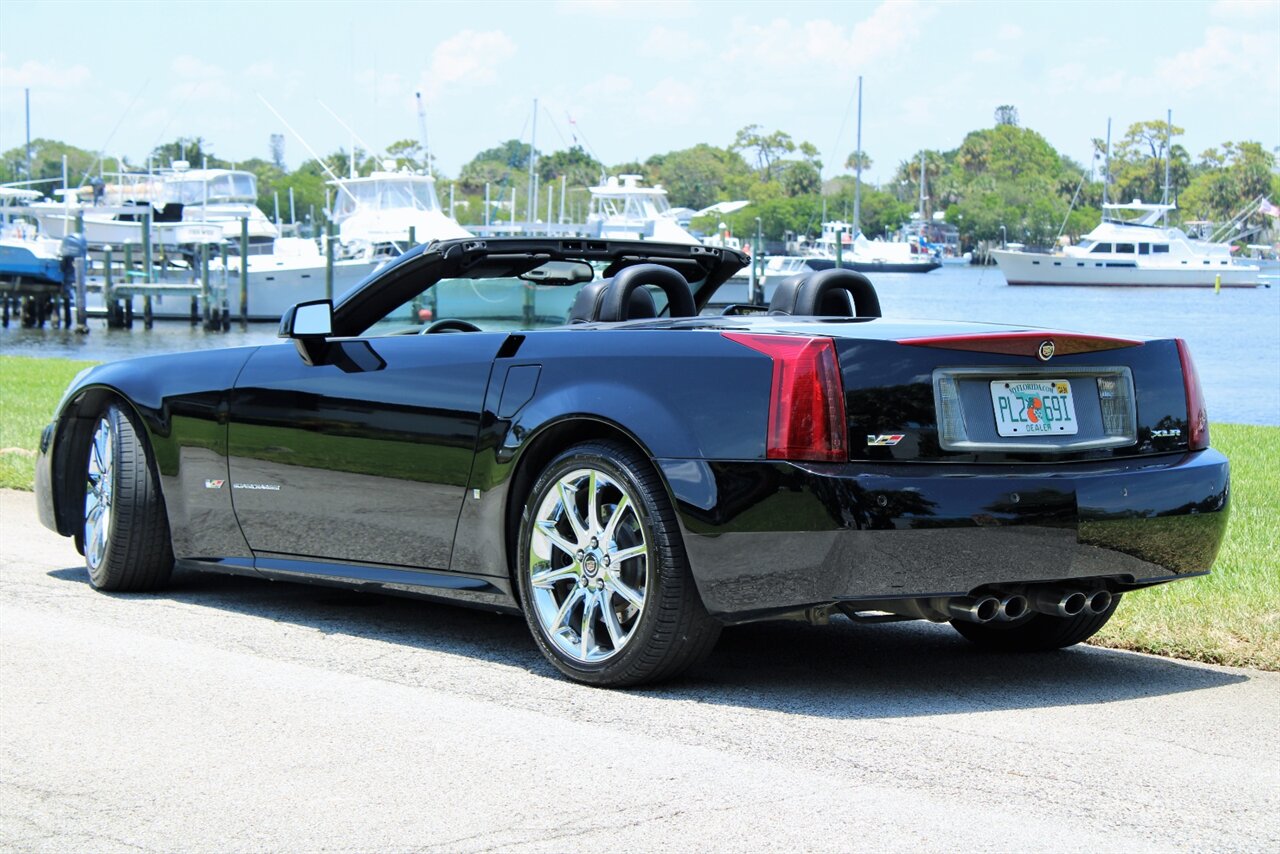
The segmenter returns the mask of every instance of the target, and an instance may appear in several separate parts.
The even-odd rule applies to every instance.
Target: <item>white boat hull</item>
[[[310,259],[278,259],[271,256],[249,256],[250,261],[246,293],[247,316],[250,321],[277,322],[285,310],[299,302],[326,298],[326,271],[323,259],[317,264]],[[333,296],[337,298],[389,260],[382,258],[375,260],[347,260],[334,262]],[[210,276],[216,299],[221,306],[225,286],[226,305],[233,318],[238,318],[240,311],[240,274],[234,260],[224,275],[220,264],[211,265]],[[164,319],[189,319],[191,315],[191,295],[152,296],[152,317]],[[105,312],[105,305],[101,291],[101,278],[90,279],[91,290],[85,302],[90,313]],[[136,294],[132,297],[135,316],[141,317],[145,298]]]
[[[1199,259],[1166,263],[1144,260],[1134,262],[1094,261],[1068,256],[1029,253],[1006,250],[993,250],[992,254],[1009,285],[1113,286],[1128,287],[1213,287],[1220,276],[1221,287],[1257,287],[1260,283],[1258,266],[1239,264],[1230,259],[1216,258],[1207,261]]]

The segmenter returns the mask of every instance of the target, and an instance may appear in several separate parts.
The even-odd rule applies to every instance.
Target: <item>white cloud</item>
[[[662,60],[689,61],[703,55],[706,49],[705,43],[683,30],[659,26],[654,26],[640,46],[641,55],[654,57]]]
[[[497,67],[516,53],[516,46],[509,36],[500,30],[482,31],[464,30],[442,42],[433,50],[430,66],[422,73],[420,90],[427,101],[435,100],[448,88],[463,86],[473,87],[494,84],[498,79]]]
[[[86,66],[80,64],[65,66],[33,60],[29,60],[16,67],[0,65],[0,88],[60,90],[71,89],[85,85],[93,76]]]
[[[203,78],[208,79],[225,77],[225,72],[221,67],[207,63],[200,59],[191,55],[184,54],[174,58],[171,64],[171,69],[174,73],[187,78]]]
[[[850,28],[829,19],[813,19],[798,25],[785,18],[776,18],[763,24],[749,23],[736,18],[727,41],[730,46],[721,57],[721,62],[778,68],[799,68],[810,74],[817,68],[847,73],[872,67],[905,56],[907,47],[919,38],[935,10],[933,6],[912,0],[885,1],[867,17]]]
[[[1202,44],[1192,49],[1184,51],[1159,63],[1156,69],[1156,83],[1182,90],[1199,88],[1210,89],[1239,85],[1240,81],[1250,81],[1251,85],[1271,93],[1280,92],[1280,76],[1276,69],[1276,60],[1280,53],[1280,39],[1275,32],[1263,32],[1212,25],[1206,31]]]
[[[1022,39],[1024,35],[1022,28],[1014,24],[1006,23],[1001,26],[996,33],[996,37],[1002,41],[1018,41]]]
[[[660,122],[666,125],[677,124],[693,119],[697,116],[700,97],[696,89],[684,81],[668,77],[659,81],[642,96],[637,108],[637,113],[641,118],[656,123]]]
[[[1005,53],[996,49],[988,47],[978,50],[971,55],[971,61],[980,64],[992,64],[1000,61],[1006,57]]]

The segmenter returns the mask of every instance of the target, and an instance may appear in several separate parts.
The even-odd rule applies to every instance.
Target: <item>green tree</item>
[[[154,168],[169,168],[175,161],[184,160],[194,168],[229,168],[231,164],[215,156],[211,150],[209,145],[201,136],[179,137],[173,141],[156,146],[149,155]]]
[[[737,133],[730,150],[740,153],[746,151],[753,152],[758,173],[766,182],[774,179],[775,164],[782,159],[784,155],[796,151],[796,145],[789,134],[779,130],[765,134],[759,125],[753,124],[740,129]]]
[[[693,147],[650,158],[647,165],[656,175],[656,179],[666,188],[672,205],[701,209],[717,202],[731,199],[729,191],[731,179],[750,176],[750,169],[737,152],[701,143]]]
[[[397,167],[406,167],[415,172],[423,172],[427,167],[425,153],[420,141],[406,138],[389,144],[385,150],[385,154],[396,161]]]
[[[864,151],[854,151],[849,154],[844,164],[844,168],[851,173],[858,171],[859,161],[861,164],[861,171],[866,172],[873,166],[873,159]]]
[[[62,159],[66,155],[68,180],[74,186],[79,186],[82,176],[91,171],[97,174],[98,158],[94,153],[57,140],[39,138],[32,141],[31,175],[26,174],[26,146],[14,147],[0,156],[0,182],[48,181],[32,187],[48,193],[55,187],[60,186],[63,172]]]
[[[1125,201],[1140,199],[1150,202],[1163,198],[1165,161],[1170,155],[1169,136],[1181,136],[1185,130],[1159,120],[1132,123],[1113,152],[1110,168],[1114,200]],[[1185,149],[1175,147],[1170,164],[1171,199],[1183,185],[1174,184],[1174,171],[1185,181],[1187,177],[1186,159],[1175,169],[1179,150],[1186,157]]]
[[[538,160],[537,171],[543,184],[559,180],[563,175],[567,187],[586,187],[598,184],[604,172],[603,164],[590,155],[580,146],[574,146],[568,149],[559,150],[543,156]]]

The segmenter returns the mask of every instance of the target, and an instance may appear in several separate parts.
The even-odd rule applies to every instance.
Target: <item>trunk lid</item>
[[[1044,330],[1004,329],[976,331],[971,328],[956,331],[928,330],[931,334],[905,334],[892,338],[835,338],[844,386],[851,459],[976,462],[1061,462],[1188,451],[1188,407],[1179,351],[1175,341],[1107,338]]]

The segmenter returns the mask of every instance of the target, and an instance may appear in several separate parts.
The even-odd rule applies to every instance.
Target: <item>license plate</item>
[[[1076,434],[1078,430],[1071,385],[1067,380],[1000,380],[990,382],[992,401],[998,434],[1003,437]]]

